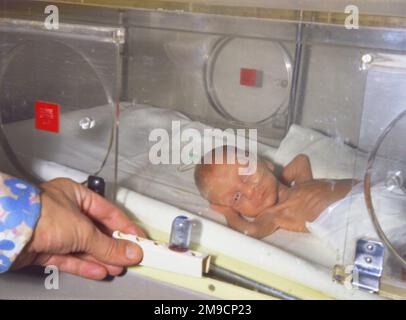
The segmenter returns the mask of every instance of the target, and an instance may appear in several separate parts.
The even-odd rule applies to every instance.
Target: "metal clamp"
[[[352,283],[355,287],[373,293],[379,292],[380,280],[382,275],[384,258],[384,247],[382,243],[374,240],[364,239],[359,239],[357,242],[356,249],[353,273],[353,278]]]

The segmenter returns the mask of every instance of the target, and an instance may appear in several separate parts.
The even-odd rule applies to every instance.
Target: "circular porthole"
[[[19,173],[28,180],[37,183],[41,181],[40,174],[30,167],[33,158],[56,162],[63,165],[72,166],[65,157],[76,158],[75,153],[87,154],[87,149],[79,150],[76,141],[89,141],[89,145],[96,142],[103,150],[103,156],[89,161],[89,168],[84,168],[79,165],[73,168],[90,172],[99,172],[103,167],[112,148],[114,128],[114,107],[109,108],[102,115],[98,110],[92,107],[107,105],[111,105],[111,97],[91,59],[74,47],[60,41],[42,40],[33,41],[22,36],[19,40],[10,40],[8,51],[2,52],[4,56],[4,62],[0,69],[0,142],[9,160]],[[92,106],[89,102],[89,91],[95,98]],[[94,127],[96,122],[103,123],[103,128]],[[85,114],[85,121],[81,112]],[[61,158],[62,154],[66,156]]]
[[[227,119],[240,124],[261,124],[286,111],[288,105],[292,73],[292,64],[288,53],[281,43],[277,41],[247,38],[227,37],[218,40],[214,45],[207,60],[204,73],[206,90],[210,101],[217,112]]]
[[[406,239],[399,237],[399,232],[394,232],[396,227],[406,221],[406,149],[404,146],[404,138],[406,130],[406,109],[396,117],[382,132],[369,155],[367,167],[364,179],[364,192],[366,205],[376,232],[396,259],[406,268],[406,262],[405,249]],[[375,194],[371,190],[377,182],[382,182],[383,180],[385,191],[375,198]]]

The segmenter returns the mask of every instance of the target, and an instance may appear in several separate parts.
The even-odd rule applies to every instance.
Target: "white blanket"
[[[180,165],[153,165],[149,162],[148,155],[150,148],[154,143],[147,140],[152,129],[161,128],[171,132],[172,120],[181,120],[180,132],[173,132],[174,138],[186,129],[191,128],[201,131],[209,126],[191,120],[176,111],[141,105],[122,104],[119,143],[119,184],[148,196],[201,215],[224,224],[224,217],[208,209],[208,203],[199,194],[193,180],[193,170],[181,171]],[[105,154],[112,118],[111,105],[63,114],[59,135],[45,132],[36,132],[33,136],[33,120],[29,120],[7,125],[6,131],[13,142],[13,146],[21,157],[30,160],[25,162],[47,179],[60,175],[71,176],[71,171],[62,168],[69,167],[85,172],[75,176],[79,180],[96,170]],[[268,146],[259,144],[259,153],[284,166],[301,152],[309,155],[315,178],[347,178],[352,177],[355,160],[363,157],[341,141],[327,137],[313,130],[294,125],[277,150]],[[337,261],[336,252],[329,247],[327,242],[309,234],[295,233],[281,230],[263,240],[305,259],[329,267],[333,266]],[[85,132],[78,126],[79,120],[86,116],[90,116],[96,119],[96,128]],[[111,178],[113,174],[113,163],[111,157],[102,172],[103,177]]]
[[[353,263],[355,254],[355,244],[358,239],[363,238],[379,240],[379,237],[374,227],[366,207],[363,190],[363,185],[362,183],[355,186],[348,196],[337,202],[324,211],[314,222],[306,224],[309,231],[328,245],[331,249],[335,251],[338,257],[342,257],[341,264],[348,265]],[[379,183],[372,188],[371,195],[378,221],[389,240],[402,255],[406,255],[406,196],[398,187],[390,191],[383,183]],[[391,253],[387,251],[385,253],[385,265],[384,274],[399,279],[401,276],[401,265],[396,261]]]

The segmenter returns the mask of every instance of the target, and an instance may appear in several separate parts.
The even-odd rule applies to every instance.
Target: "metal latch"
[[[353,275],[352,284],[360,289],[373,293],[377,293],[379,291],[380,281],[382,275],[384,258],[384,247],[382,243],[378,241],[366,239],[360,239],[357,241],[356,248]]]

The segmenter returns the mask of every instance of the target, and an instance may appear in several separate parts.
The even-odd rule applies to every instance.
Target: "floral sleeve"
[[[8,176],[4,174],[0,173],[0,273],[8,271],[15,259],[30,239],[40,215],[41,206],[40,201],[40,190],[22,180]]]

